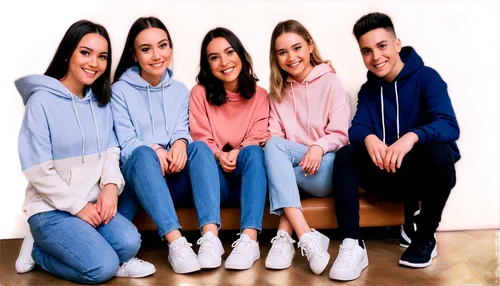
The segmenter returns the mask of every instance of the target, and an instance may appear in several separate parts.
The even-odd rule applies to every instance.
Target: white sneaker
[[[251,268],[254,262],[260,258],[260,252],[259,245],[257,241],[253,240],[246,234],[241,234],[239,239],[234,242],[231,246],[234,248],[228,257],[225,262],[225,269],[243,270]]]
[[[221,242],[219,238],[214,235],[212,231],[208,231],[197,241],[197,245],[200,245],[197,258],[200,266],[203,269],[218,268],[221,264],[221,257],[224,253],[224,249]]]
[[[35,262],[32,256],[32,252],[34,244],[34,239],[31,233],[31,231],[24,239],[21,247],[19,255],[15,263],[15,268],[17,272],[17,273],[21,274],[26,273],[32,270],[35,266]]]
[[[360,247],[357,239],[345,238],[340,246],[339,253],[330,271],[329,275],[331,279],[343,281],[348,281],[356,279],[359,277],[363,269],[367,267],[368,263],[368,259],[366,249],[366,245],[365,248]]]
[[[277,235],[271,240],[272,246],[267,256],[265,263],[265,267],[271,269],[277,269],[275,270],[285,269],[291,266],[292,261],[295,255],[294,243],[297,241],[293,240],[287,232],[283,230],[278,230]]]
[[[309,266],[314,273],[318,275],[321,274],[326,267],[329,262],[330,256],[328,252],[329,242],[330,242],[329,238],[312,228],[310,233],[304,233],[299,239],[298,247],[301,248],[301,252],[302,256],[306,256],[309,262]]]
[[[200,270],[200,266],[197,257],[192,248],[192,244],[187,242],[186,237],[181,237],[172,242],[169,246],[169,251],[168,260],[172,267],[174,271],[179,274],[183,274],[198,271]]]
[[[138,278],[145,277],[151,275],[156,272],[155,266],[150,263],[134,257],[121,265],[118,269],[117,273],[114,275],[117,277],[123,277]]]

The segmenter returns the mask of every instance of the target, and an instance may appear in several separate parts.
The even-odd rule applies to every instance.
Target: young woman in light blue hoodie
[[[112,90],[113,94],[111,102],[116,133],[122,150],[121,154],[122,170],[127,184],[119,202],[119,212],[132,221],[140,203],[157,227],[159,236],[169,244],[168,259],[175,273],[188,273],[200,270],[200,264],[191,246],[182,235],[174,205],[186,203],[191,200],[191,192],[203,202],[215,202],[214,196],[219,196],[219,184],[212,179],[218,176],[217,167],[210,149],[204,142],[193,142],[189,133],[188,118],[189,91],[185,85],[173,79],[173,72],[168,67],[171,62],[173,43],[167,28],[159,19],[152,17],[138,19],[130,29],[121,58],[116,71]],[[198,210],[198,218],[200,229],[207,224],[221,225],[219,213],[206,215]]]
[[[20,273],[28,272],[37,264],[52,274],[81,284],[94,284],[103,282],[114,276],[129,277],[142,277],[156,272],[153,265],[134,258],[141,245],[140,235],[133,224],[117,212],[118,195],[122,192],[124,180],[119,168],[119,151],[113,130],[112,116],[110,106],[110,83],[111,49],[109,37],[104,27],[85,20],[73,23],[64,36],[50,65],[44,75],[31,75],[17,80],[16,85],[27,107],[19,135],[19,154],[23,172],[29,182],[23,207],[27,215],[31,233],[24,240],[15,269]]]

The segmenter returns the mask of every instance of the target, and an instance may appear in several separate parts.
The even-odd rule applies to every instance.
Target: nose
[[[157,49],[153,49],[153,60],[155,60],[159,59],[159,53]]]
[[[372,57],[373,61],[376,61],[374,62],[378,61],[379,57],[380,59],[381,53],[377,50],[375,49],[372,53]]]
[[[97,67],[97,56],[91,56],[88,63],[90,67]]]
[[[229,60],[226,55],[222,55],[221,58],[221,64],[222,66],[226,66],[229,62]]]

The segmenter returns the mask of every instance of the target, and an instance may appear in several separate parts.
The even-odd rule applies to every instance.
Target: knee
[[[429,165],[439,170],[442,170],[454,164],[451,152],[450,153],[450,148],[447,143],[431,143],[429,144],[422,145],[422,147],[426,161],[428,161]]]
[[[203,152],[212,153],[212,152],[208,146],[204,141],[194,141],[187,146],[187,152],[190,153],[196,153]]]
[[[264,155],[263,151],[261,147],[256,145],[250,145],[252,146],[247,146],[241,149],[241,150],[238,156],[240,160],[241,159],[245,161],[250,160],[255,161],[253,160],[259,161],[263,161]]]
[[[147,146],[138,146],[132,153],[130,158],[128,159],[135,163],[139,162],[143,162],[151,160],[158,160],[155,152],[151,147]]]
[[[356,148],[353,144],[349,144],[341,148],[336,152],[335,151],[334,160],[334,164],[337,165],[343,165],[347,164],[352,163],[356,153]]]
[[[136,256],[141,246],[141,242],[140,234],[134,226],[131,230],[126,232],[120,239],[118,243],[120,246],[116,247],[120,262],[125,262]]]
[[[264,149],[264,153],[266,154],[271,153],[277,150],[281,150],[282,148],[280,147],[284,144],[281,144],[287,139],[281,138],[283,137],[274,136],[267,141],[265,146]]]
[[[119,260],[116,253],[109,253],[108,255],[104,255],[98,259],[96,259],[95,264],[88,268],[88,270],[81,274],[84,281],[84,284],[99,284],[104,282],[114,277],[119,267]]]

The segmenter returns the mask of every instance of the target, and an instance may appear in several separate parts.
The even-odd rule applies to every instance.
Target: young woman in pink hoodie
[[[198,84],[192,89],[189,106],[189,121],[192,138],[206,143],[213,152],[218,166],[218,178],[214,178],[214,183],[220,186],[220,192],[212,193],[206,197],[193,196],[196,208],[201,217],[212,218],[202,228],[203,237],[199,240],[200,247],[198,259],[202,268],[212,268],[219,265],[224,250],[218,237],[218,229],[221,225],[220,220],[220,205],[241,205],[240,238],[231,246],[235,247],[225,262],[225,268],[242,270],[250,268],[260,256],[257,234],[261,229],[267,186],[263,149],[258,145],[268,139],[269,99],[266,91],[256,85],[257,79],[253,72],[251,58],[235,34],[224,28],[217,28],[208,32],[202,43],[200,58],[200,71],[197,77]]]
[[[277,236],[272,240],[273,244],[266,259],[266,267],[273,269],[284,269],[289,267],[295,254],[291,234],[294,229],[299,239],[299,246],[302,250],[302,255],[306,255],[313,273],[320,274],[326,267],[330,257],[328,253],[329,238],[308,226],[302,211],[299,188],[312,197],[329,197],[332,192],[332,174],[335,152],[348,143],[348,129],[351,118],[351,113],[349,99],[340,80],[331,66],[323,63],[317,48],[308,31],[297,21],[289,20],[279,23],[274,29],[271,40],[270,57],[271,76],[270,85],[271,110],[268,129],[272,136],[265,146],[265,163],[269,185],[271,214],[281,215]]]

